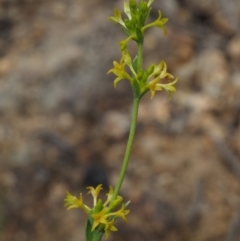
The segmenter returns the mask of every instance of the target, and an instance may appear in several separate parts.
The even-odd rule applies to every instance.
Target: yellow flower
[[[168,92],[170,99],[171,97],[173,92],[176,92],[176,88],[173,85],[177,82],[178,78],[175,78],[174,80],[174,76],[167,72],[167,66],[165,62],[163,61],[161,61],[158,66],[154,65],[153,72],[149,75],[148,79],[151,79],[152,77],[155,78],[148,83],[148,88],[150,89],[151,93],[151,98],[153,98],[155,94],[155,91],[160,91],[164,89]],[[164,84],[158,82],[162,80],[172,80],[170,83]]]
[[[92,227],[91,231],[92,231],[100,224],[105,224],[109,222],[107,221],[105,216],[107,211],[107,208],[103,208],[99,213],[93,214],[91,215],[94,221]]]
[[[125,205],[122,205],[121,209],[115,212],[109,212],[107,207],[104,207],[99,213],[93,214],[91,215],[94,221],[92,227],[92,232],[98,225],[102,224],[106,225],[110,222],[114,220],[118,217],[122,218],[123,220],[127,221],[126,215],[131,211],[129,210],[125,210]]]
[[[130,21],[132,19],[131,12],[129,4],[129,2],[125,1],[124,2],[124,11]]]
[[[86,205],[83,202],[82,193],[80,193],[80,196],[78,200],[75,196],[71,195],[68,191],[67,194],[67,195],[64,201],[65,201],[65,208],[66,206],[68,211],[69,210],[75,208],[80,208],[84,209],[87,213],[89,213],[91,209]]]
[[[123,53],[119,63],[115,61],[113,62],[114,68],[110,69],[107,73],[108,74],[112,72],[113,73],[118,77],[114,80],[114,85],[115,89],[119,81],[125,79],[130,81],[131,84],[133,80],[133,79],[125,70],[125,65],[127,65],[133,73],[133,74],[137,75],[136,74],[134,70],[132,65],[132,61],[129,53],[127,52],[129,51],[123,51]]]
[[[125,210],[125,205],[122,204],[121,210],[120,208],[118,211],[109,213],[105,215],[106,218],[111,216],[123,218],[122,219],[127,222],[127,220],[126,215],[131,211],[129,210]]]
[[[119,10],[115,8],[114,11],[114,16],[109,17],[108,19],[113,21],[115,23],[119,23],[121,26],[126,28],[125,24],[122,19],[121,15],[121,11],[119,11]]]
[[[151,92],[151,98],[153,98],[155,94],[155,91],[160,91],[164,89],[168,92],[170,100],[172,96],[172,93],[176,92],[176,88],[173,86],[178,80],[178,78],[175,79],[175,80],[167,84],[162,84],[158,83],[158,79],[157,79],[154,81],[150,82],[149,87],[149,88]]]
[[[105,203],[104,202],[104,206],[108,205],[110,202],[112,198],[113,194],[113,189],[110,185],[109,190],[109,192],[105,195],[107,195],[107,199]]]
[[[122,52],[122,57],[124,61],[131,71],[132,74],[136,77],[137,77],[137,75],[133,67],[132,60],[132,59],[127,49],[123,51]]]
[[[106,224],[105,223],[105,228],[104,228],[106,239],[109,237],[110,231],[118,231],[118,229],[113,225],[114,221],[113,219],[112,221],[111,221]]]
[[[103,188],[102,189],[102,184],[98,185],[94,190],[94,188],[90,186],[91,187],[87,187],[87,189],[89,189],[88,195],[90,193],[91,193],[93,197],[93,205],[96,206],[97,202],[97,198],[99,194],[99,193]]]
[[[144,32],[147,28],[153,27],[155,26],[161,28],[163,30],[164,34],[166,34],[166,30],[165,26],[166,22],[167,24],[168,18],[162,18],[162,14],[160,10],[158,12],[158,18],[153,22],[148,24],[141,28],[143,29],[140,29]]]

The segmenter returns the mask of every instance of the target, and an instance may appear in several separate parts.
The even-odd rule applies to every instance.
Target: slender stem
[[[118,180],[109,206],[109,210],[111,210],[113,203],[117,196],[119,192],[126,173],[127,168],[133,143],[137,121],[138,112],[139,104],[141,96],[137,95],[134,93],[133,105],[132,116],[130,131],[124,158],[122,166]],[[137,65],[137,75],[142,68],[143,56],[143,37],[138,43],[138,53],[137,58],[138,56]]]
[[[141,39],[138,43],[138,48],[137,61],[138,59],[137,64],[137,72],[138,74],[141,69],[142,69],[143,57],[143,37],[142,40]]]
[[[140,98],[138,97],[134,97],[133,104],[132,117],[130,131],[125,154],[121,170],[116,186],[114,190],[114,191],[109,208],[110,210],[112,207],[113,201],[115,200],[118,194],[120,189],[126,172],[128,165],[130,155],[134,138],[137,121],[138,111],[139,104]]]

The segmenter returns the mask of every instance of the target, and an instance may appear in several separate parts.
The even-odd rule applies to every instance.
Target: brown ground
[[[97,0],[86,1],[80,0],[34,0],[0,0],[0,211],[0,241],[83,241],[86,215],[80,210],[66,212],[63,206],[63,200],[67,190],[75,194],[83,192],[86,199],[86,186],[102,183],[106,186],[115,184],[125,148],[128,133],[131,105],[131,92],[128,83],[121,83],[116,90],[112,87],[113,75],[106,76],[106,71],[112,67],[112,61],[120,56],[117,44],[124,37],[119,28],[105,19],[112,14],[114,6],[121,8],[123,1]],[[127,176],[122,187],[122,195],[131,202],[128,226],[120,220],[117,225],[120,231],[110,236],[109,240],[166,241],[240,241],[240,52],[240,2],[236,0],[180,0],[164,1],[156,0],[151,18],[155,19],[158,9],[162,10],[164,15],[169,17],[168,33],[166,37],[156,28],[148,32],[145,43],[145,64],[166,59],[170,72],[179,77],[178,90],[170,103],[165,93],[158,93],[152,101],[147,94],[141,102],[137,132]]]

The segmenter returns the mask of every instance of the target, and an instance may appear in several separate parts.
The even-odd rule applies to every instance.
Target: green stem
[[[128,165],[130,155],[134,138],[137,121],[138,111],[139,104],[140,98],[138,97],[134,97],[133,104],[132,117],[130,131],[125,154],[121,170],[116,186],[114,190],[114,191],[109,208],[110,210],[112,207],[113,201],[115,200],[118,194],[120,189],[126,172]]]
[[[137,73],[140,73],[138,72],[142,69],[143,57],[143,37],[138,43],[138,47],[137,62]]]
[[[137,121],[138,112],[139,104],[141,96],[137,95],[134,93],[133,105],[132,116],[130,131],[124,158],[122,166],[118,180],[109,206],[109,210],[111,210],[113,203],[117,196],[119,192],[126,173],[127,168],[133,143],[135,132]],[[138,56],[137,63],[137,75],[142,68],[143,56],[143,37],[138,43],[138,53],[137,58]]]

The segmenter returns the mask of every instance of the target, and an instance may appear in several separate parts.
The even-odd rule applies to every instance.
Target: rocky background
[[[112,61],[121,58],[117,42],[125,37],[119,28],[106,19],[112,14],[114,7],[122,8],[123,0],[0,0],[0,229],[0,241],[83,241],[86,216],[81,210],[66,211],[62,203],[67,190],[76,195],[81,191],[89,204],[92,199],[86,195],[85,186],[103,183],[105,187],[115,184],[125,149],[129,126],[131,106],[131,90],[127,82],[121,82],[115,90],[112,84],[114,76],[105,74],[112,66]],[[141,102],[137,132],[127,176],[122,187],[122,194],[126,200],[131,200],[128,225],[120,220],[117,224],[119,232],[112,234],[108,240],[169,241],[240,241],[240,0],[155,0],[151,20],[156,19],[158,8],[169,18],[167,37],[155,28],[148,31],[145,43],[145,65],[165,59],[170,72],[179,77],[178,90],[170,103],[166,93],[158,93],[152,101],[148,93]]]

